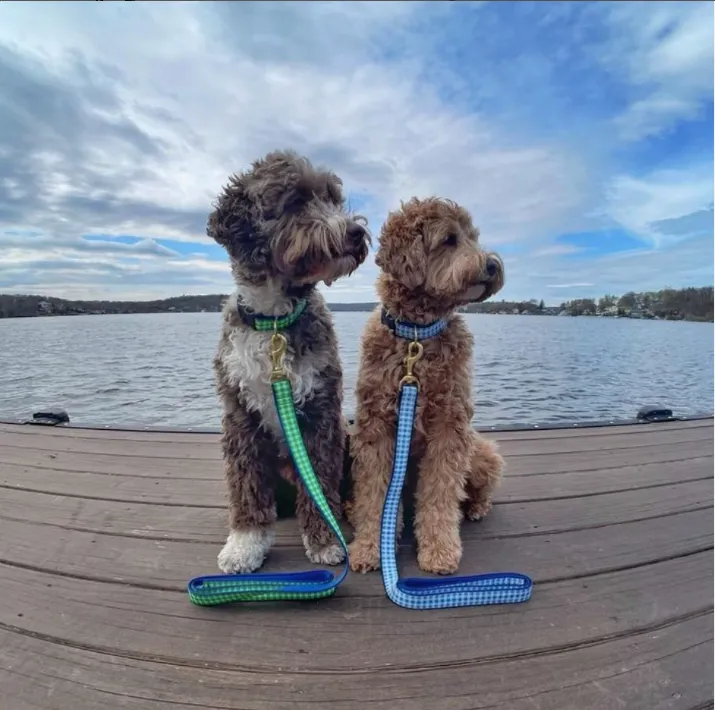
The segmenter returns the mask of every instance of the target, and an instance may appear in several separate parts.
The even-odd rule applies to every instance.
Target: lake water
[[[566,421],[633,417],[642,404],[663,404],[679,415],[713,412],[713,324],[597,318],[507,316],[466,314],[465,318],[475,336],[474,376],[475,423],[482,425]],[[0,320],[0,420],[31,416],[31,412],[50,406],[66,408],[74,424],[219,427],[221,409],[213,387],[211,365],[220,329],[220,313],[59,317]],[[369,313],[334,313],[344,370],[346,413],[352,414],[360,333]]]

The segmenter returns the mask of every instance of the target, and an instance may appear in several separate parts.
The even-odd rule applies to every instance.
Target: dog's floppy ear
[[[229,183],[224,187],[215,204],[214,209],[209,215],[205,233],[218,243],[228,249],[233,242],[244,237],[246,233],[251,231],[251,224],[250,213],[251,203],[239,176],[233,174],[229,179]]]
[[[426,256],[421,219],[408,219],[403,212],[390,214],[381,231],[379,247],[375,259],[376,265],[408,289],[416,289],[423,285],[426,277]]]
[[[267,268],[271,261],[271,250],[267,239],[263,237],[254,220],[254,210],[255,206],[248,193],[243,179],[239,176],[233,175],[217,200],[214,209],[209,216],[206,229],[207,235],[224,247],[231,257],[239,262],[242,266],[250,271],[260,271]]]
[[[419,288],[424,283],[426,276],[426,260],[421,239],[416,239],[414,246],[405,245],[400,248],[385,249],[381,244],[376,255],[375,261],[376,265],[403,285],[410,290]]]
[[[226,247],[229,241],[230,237],[229,233],[224,224],[224,222],[221,218],[220,209],[218,205],[209,216],[206,228],[206,234],[222,246]]]

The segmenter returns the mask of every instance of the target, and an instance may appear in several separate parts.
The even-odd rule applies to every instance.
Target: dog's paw
[[[489,499],[486,500],[476,501],[470,501],[466,511],[466,517],[471,521],[480,521],[488,515],[492,508],[492,501]]]
[[[418,565],[421,570],[428,573],[446,575],[455,573],[458,569],[462,557],[461,545],[442,548],[435,546],[422,547],[418,551]]]
[[[311,545],[304,536],[303,540],[307,558],[314,564],[337,565],[343,562],[345,558],[345,553],[341,545],[336,542],[321,546],[315,545]]]
[[[356,540],[349,545],[349,555],[350,567],[352,571],[362,573],[370,572],[380,568],[380,559],[378,546]]]
[[[241,530],[231,531],[224,546],[218,556],[218,566],[225,574],[254,572],[261,567],[269,551],[274,539],[274,534],[272,530],[265,528]]]

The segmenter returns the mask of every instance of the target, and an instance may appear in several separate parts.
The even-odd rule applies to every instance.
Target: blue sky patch
[[[565,254],[565,258],[598,258],[621,252],[632,251],[642,249],[646,250],[650,247],[646,242],[622,230],[614,229],[583,232],[562,235],[556,238],[555,242],[560,245],[573,247],[578,250],[569,254]]]

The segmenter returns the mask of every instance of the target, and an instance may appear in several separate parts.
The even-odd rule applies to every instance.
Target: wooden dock
[[[465,554],[460,574],[513,570],[531,575],[535,583],[533,599],[520,605],[417,612],[398,608],[385,599],[379,574],[351,575],[334,598],[317,602],[206,608],[193,607],[184,591],[189,577],[217,572],[216,556],[225,537],[225,496],[218,438],[215,434],[97,430],[0,424],[0,709],[5,710],[164,710],[171,708],[238,710],[282,710],[289,708],[416,710],[468,710],[480,708],[519,710],[693,709],[713,708],[713,419],[628,426],[496,433],[509,468],[491,516],[482,523],[464,525]],[[295,570],[308,568],[293,519],[282,520],[267,570]],[[402,573],[417,575],[414,550],[407,544],[401,550]]]

